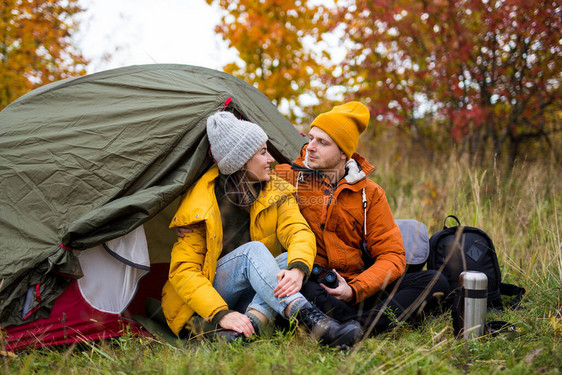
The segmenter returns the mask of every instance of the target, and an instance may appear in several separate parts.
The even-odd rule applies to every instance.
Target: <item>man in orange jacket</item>
[[[349,102],[320,115],[310,125],[308,144],[304,145],[299,156],[292,165],[278,165],[275,170],[276,174],[295,185],[297,189],[296,196],[301,212],[315,233],[317,242],[317,254],[315,262],[326,271],[331,270],[337,277],[337,287],[330,287],[312,277],[303,287],[301,292],[322,310],[342,322],[354,319],[360,321],[368,332],[380,332],[390,327],[395,317],[401,320],[417,315],[425,307],[435,303],[435,295],[448,292],[448,283],[445,277],[433,271],[405,273],[406,259],[400,231],[394,220],[383,189],[367,177],[375,168],[367,160],[355,152],[360,134],[367,128],[370,117],[368,109],[360,102]]]

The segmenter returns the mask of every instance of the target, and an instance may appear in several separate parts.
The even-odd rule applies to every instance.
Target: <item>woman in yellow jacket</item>
[[[162,308],[171,329],[181,337],[195,336],[220,337],[230,341],[239,337],[252,335],[278,314],[288,318],[294,316],[307,327],[315,338],[329,346],[352,346],[362,335],[362,329],[356,321],[341,324],[328,317],[304,298],[299,292],[312,267],[316,252],[315,237],[299,210],[293,195],[294,187],[280,178],[270,175],[270,164],[274,161],[267,151],[267,135],[257,124],[237,119],[231,112],[218,112],[207,119],[207,134],[216,166],[212,167],[185,195],[171,223],[170,228],[190,228],[176,242],[172,251],[169,277],[162,294]]]

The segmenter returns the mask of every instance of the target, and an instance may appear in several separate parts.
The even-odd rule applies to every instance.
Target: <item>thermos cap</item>
[[[465,289],[474,290],[487,290],[488,286],[488,280],[486,274],[478,271],[463,271],[459,276],[459,285]]]

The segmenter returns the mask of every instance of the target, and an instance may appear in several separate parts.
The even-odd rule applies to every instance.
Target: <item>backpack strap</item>
[[[504,321],[494,320],[496,321],[488,321],[485,325],[485,329],[487,334],[493,337],[497,336],[500,334],[514,334],[516,331],[516,327],[514,324]]]
[[[448,215],[444,220],[443,225],[443,230],[450,228],[446,226],[447,219],[452,218],[456,220],[458,224],[458,226],[461,226],[461,222],[460,221],[456,216],[452,215]]]
[[[500,283],[500,291],[501,295],[512,296],[516,296],[510,303],[510,308],[517,310],[521,308],[520,306],[522,298],[526,291],[523,287],[520,287],[512,284],[504,283]]]

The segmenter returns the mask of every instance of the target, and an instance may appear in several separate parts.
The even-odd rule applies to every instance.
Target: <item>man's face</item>
[[[310,169],[325,170],[337,169],[343,161],[344,165],[347,158],[330,136],[324,131],[317,127],[312,127],[310,130],[308,135],[309,139],[309,143],[307,149],[309,160],[309,165]]]

